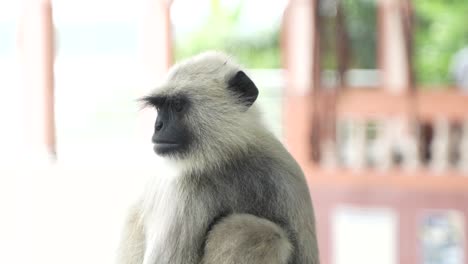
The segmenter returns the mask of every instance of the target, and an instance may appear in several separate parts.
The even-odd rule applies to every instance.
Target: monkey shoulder
[[[277,220],[283,222],[288,222],[289,211],[293,210],[292,206],[298,198],[296,197],[301,190],[297,189],[297,185],[295,182],[296,175],[290,175],[296,172],[288,169],[284,161],[266,153],[257,152],[250,155],[240,156],[234,159],[227,161],[214,169],[208,169],[203,171],[193,172],[186,177],[184,185],[187,191],[191,193],[190,197],[195,197],[191,202],[200,203],[216,212],[248,213],[271,220]]]

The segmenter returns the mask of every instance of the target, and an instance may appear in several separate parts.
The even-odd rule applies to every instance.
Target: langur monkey
[[[160,86],[148,95],[141,99],[145,106],[154,107],[157,111],[152,140],[154,152],[173,169],[166,175],[156,172],[142,198],[132,208],[125,224],[117,262],[125,264],[319,264],[313,209],[309,193],[303,173],[297,163],[283,146],[262,124],[255,102],[258,96],[258,89],[245,72],[226,55],[216,52],[206,52],[173,66]]]

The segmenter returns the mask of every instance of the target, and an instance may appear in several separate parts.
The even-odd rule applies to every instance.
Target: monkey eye
[[[174,100],[173,105],[175,111],[177,112],[181,112],[183,110],[184,106],[183,102],[179,99],[175,99],[177,100]]]

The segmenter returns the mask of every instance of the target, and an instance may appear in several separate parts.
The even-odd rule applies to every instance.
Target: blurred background
[[[0,0],[0,263],[112,263],[125,211],[147,178],[159,172],[150,141],[155,114],[152,110],[141,110],[136,100],[154,87],[172,64],[203,51],[214,49],[227,52],[248,69],[249,74],[260,89],[259,103],[269,129],[280,139],[299,162],[306,175],[316,211],[321,263],[398,264],[468,264],[468,19],[468,0],[199,0]]]

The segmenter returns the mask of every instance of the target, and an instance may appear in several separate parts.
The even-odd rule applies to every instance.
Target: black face
[[[184,117],[188,111],[189,103],[187,99],[183,96],[162,97],[158,96],[149,96],[142,99],[146,103],[155,107],[158,111],[158,115],[156,120],[154,133],[152,137],[152,141],[154,145],[154,151],[160,155],[167,155],[180,154],[187,150],[191,140],[191,135],[184,121]]]
[[[155,128],[152,140],[155,152],[160,155],[182,155],[187,152],[194,138],[190,130],[185,121],[185,117],[188,112],[191,105],[187,97],[183,95],[163,96],[150,95],[141,99],[145,105],[148,105],[157,108],[158,114],[155,124]],[[255,102],[258,96],[258,90],[256,86],[248,76],[243,71],[239,71],[227,82],[227,89],[232,90],[241,101],[241,104],[245,105],[247,109]]]

